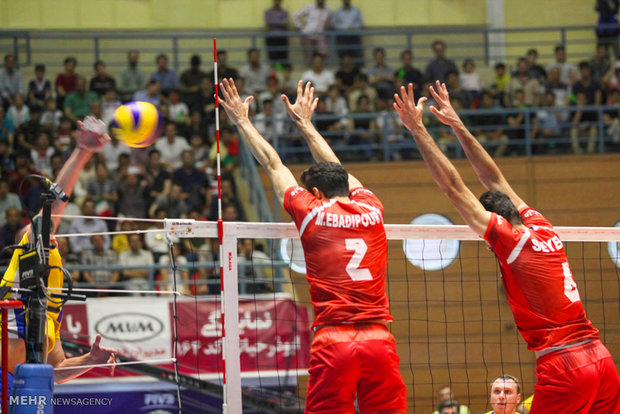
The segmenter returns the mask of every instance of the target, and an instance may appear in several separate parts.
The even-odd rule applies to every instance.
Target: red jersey
[[[389,313],[389,304],[386,291],[387,240],[383,222],[383,205],[372,192],[364,188],[357,188],[350,191],[349,197],[352,202],[343,202],[335,200],[322,201],[302,187],[291,187],[285,192],[284,207],[293,219],[299,231],[306,264],[306,276],[310,286],[310,292],[315,314],[314,326],[380,319],[389,321],[393,319]]]
[[[484,238],[492,247],[499,261],[507,298],[519,330],[530,350],[539,350],[599,337],[598,332],[587,318],[560,239],[549,222],[537,210],[527,207],[519,211],[525,228],[515,228],[503,217],[493,213],[485,233]]]

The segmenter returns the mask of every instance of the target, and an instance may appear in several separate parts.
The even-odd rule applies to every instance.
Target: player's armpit
[[[280,205],[283,205],[285,192],[288,188],[293,187],[298,185],[296,180],[291,172],[287,167],[281,163],[272,169],[268,169],[268,174],[272,182],[275,191],[279,201]]]

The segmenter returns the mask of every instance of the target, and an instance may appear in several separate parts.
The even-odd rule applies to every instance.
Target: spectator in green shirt
[[[99,97],[95,92],[87,91],[86,86],[86,79],[81,76],[77,78],[76,86],[76,90],[68,94],[64,103],[64,107],[65,115],[73,121],[81,120],[86,116],[90,114],[92,101],[98,101]]]

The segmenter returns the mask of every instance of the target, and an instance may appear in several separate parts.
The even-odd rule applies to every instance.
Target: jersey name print
[[[383,224],[383,206],[377,197],[370,191],[364,188],[356,188],[349,193],[350,202],[335,200],[320,200],[302,187],[290,187],[285,194],[284,207],[294,220],[299,231],[306,263],[307,279],[310,284],[311,297],[315,312],[315,326],[357,322],[367,320],[391,320],[385,285],[385,276],[387,265],[387,241]]]

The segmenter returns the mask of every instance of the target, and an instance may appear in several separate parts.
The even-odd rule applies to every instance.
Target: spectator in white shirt
[[[349,112],[346,99],[340,95],[340,91],[338,85],[331,85],[328,90],[327,97],[325,98],[326,108],[328,112],[332,113],[341,117],[340,121],[344,130],[348,125],[348,120],[347,116]]]
[[[160,150],[162,163],[168,167],[174,169],[178,168],[182,165],[181,158],[183,151],[192,149],[185,138],[177,135],[177,128],[175,124],[170,121],[165,127],[165,132],[163,137],[159,138],[155,144],[155,149]]]
[[[52,176],[51,157],[55,152],[55,148],[50,145],[50,139],[48,133],[42,130],[36,138],[34,148],[30,150],[34,168],[35,170],[40,172],[44,175],[51,178]]]
[[[325,0],[316,0],[316,4],[309,4],[295,13],[293,18],[295,26],[303,33],[302,42],[304,47],[307,61],[310,61],[316,52],[324,56],[328,56],[328,47],[326,38],[323,32],[329,28],[332,14],[332,10],[325,5]]]
[[[248,63],[240,69],[239,74],[245,81],[245,87],[248,94],[256,95],[260,93],[266,89],[267,82],[272,73],[271,67],[267,64],[260,61],[260,52],[255,48],[250,48],[247,52]]]
[[[274,114],[273,103],[272,99],[265,99],[262,103],[263,111],[254,117],[254,125],[261,135],[269,142],[273,142],[274,132],[275,127],[275,132],[281,139],[284,129],[284,121],[280,120],[274,122],[273,117],[279,115]]]
[[[461,88],[469,93],[472,99],[478,98],[483,88],[482,82],[479,74],[475,72],[475,64],[472,59],[466,58],[462,65],[463,72],[459,73],[459,80]]]
[[[13,98],[17,93],[22,95],[25,93],[23,77],[20,71],[16,67],[16,61],[15,56],[11,54],[7,54],[4,58],[4,68],[0,72],[0,101],[3,101],[13,103]]]
[[[72,220],[69,229],[69,233],[100,233],[108,231],[108,227],[104,221],[91,216],[95,216],[95,202],[90,199],[85,199],[82,205],[81,212],[83,216],[89,216],[89,217],[76,218]],[[71,251],[77,254],[82,254],[83,251],[93,249],[93,245],[89,236],[79,236],[75,237],[70,237],[70,243]],[[105,249],[110,249],[110,237],[106,234],[104,237],[104,245]]]
[[[13,104],[8,108],[7,115],[13,122],[14,128],[17,129],[21,124],[30,120],[30,111],[29,107],[25,105],[23,95],[17,93],[13,98]]]
[[[334,30],[344,32],[350,31],[352,32],[361,30],[363,24],[363,20],[361,12],[359,8],[351,5],[351,0],[343,0],[340,8],[334,12],[331,20],[331,24]],[[336,37],[337,48],[340,58],[344,53],[348,54],[354,58],[356,64],[360,65],[363,64],[363,51],[361,37],[359,34],[341,34]]]
[[[149,269],[154,263],[153,257],[151,252],[143,249],[142,237],[138,234],[129,234],[128,239],[130,249],[121,253],[119,257],[119,264],[123,266],[133,267],[134,266],[142,266],[145,268],[137,269],[127,269],[122,271],[123,283],[126,290],[146,290],[150,288],[149,281]],[[134,296],[140,296],[140,294],[134,294]]]
[[[171,120],[179,125],[188,125],[190,122],[189,109],[186,103],[180,101],[180,94],[176,89],[170,92],[169,116]]]
[[[310,81],[315,89],[315,93],[320,96],[325,94],[330,86],[336,82],[334,74],[331,70],[324,69],[323,64],[324,56],[318,53],[315,53],[312,59],[311,69],[302,74],[302,79],[305,83]]]
[[[558,44],[554,50],[556,60],[548,65],[547,65],[546,69],[547,73],[552,69],[556,67],[560,69],[560,81],[568,85],[572,86],[578,79],[578,70],[576,66],[572,63],[566,62],[566,51],[564,46]]]

